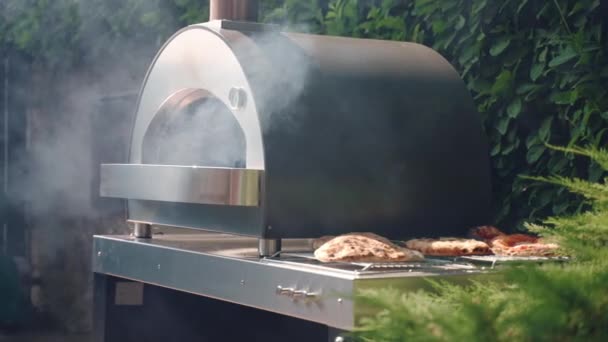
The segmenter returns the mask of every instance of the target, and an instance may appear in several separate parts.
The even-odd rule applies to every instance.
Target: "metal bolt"
[[[244,108],[247,100],[247,93],[242,88],[238,88],[234,87],[230,89],[229,94],[229,99],[232,109],[239,109]]]
[[[97,255],[99,258],[102,254],[102,252],[100,251],[99,252],[98,250]]]
[[[241,280],[240,283],[242,285],[246,284],[245,283],[245,280]]]
[[[158,270],[162,269],[161,268],[161,264],[158,264],[157,267]]]
[[[337,301],[338,303],[342,303],[343,301],[343,299],[342,298],[338,298]]]
[[[337,342],[343,342],[345,341],[343,337],[341,336],[337,336],[339,337],[336,337],[334,341]]]

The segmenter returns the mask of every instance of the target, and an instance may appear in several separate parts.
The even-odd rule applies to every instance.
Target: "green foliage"
[[[404,293],[389,289],[362,292],[357,299],[359,303],[376,309],[379,314],[362,320],[360,329],[354,334],[360,341],[604,341],[608,339],[608,294],[606,287],[608,280],[608,184],[561,178],[535,178],[539,180],[561,185],[584,196],[589,199],[590,207],[588,211],[567,217],[558,217],[547,219],[544,226],[528,225],[529,229],[540,234],[546,239],[557,241],[573,259],[564,264],[547,264],[540,266],[507,268],[501,271],[501,281],[491,283],[478,281],[466,286],[460,286],[442,282],[433,282],[434,292]],[[608,154],[607,150],[572,148],[564,151],[589,156],[607,171]]]
[[[265,21],[279,24],[284,26],[289,24],[292,30],[310,33],[320,33],[324,32],[324,5],[322,0],[309,0],[305,1],[297,0],[268,0],[261,2],[261,10]]]
[[[4,49],[7,45],[12,46],[24,53],[55,66],[65,60],[72,60],[80,53],[73,48],[78,37],[77,32],[81,23],[78,14],[78,4],[73,0],[44,1],[40,0],[24,0],[20,1],[5,1],[0,7],[0,43]]]
[[[606,60],[608,48],[599,0],[528,0],[506,1],[468,0],[375,0],[371,1],[343,0],[326,1],[325,7],[317,1],[288,1],[283,1],[281,23],[292,23],[302,27],[302,18],[315,18],[308,21],[316,32],[338,35],[420,42],[433,47],[445,56],[461,74],[472,93],[479,110],[483,115],[485,131],[489,137],[497,205],[497,221],[511,225],[551,215],[577,211],[580,207],[580,200],[571,194],[546,186],[531,186],[516,176],[523,173],[551,173],[571,177],[575,176],[594,181],[601,178],[602,171],[597,164],[547,149],[546,143],[570,146],[581,145],[605,146],[608,115],[608,64]],[[319,10],[325,14],[319,20]],[[267,19],[276,20],[276,16]]]
[[[160,44],[178,29],[190,23],[207,21],[208,15],[208,8],[205,2],[193,0],[41,0],[5,0],[0,3],[0,44],[3,50],[12,49],[31,59],[33,63],[43,65],[50,69],[70,69],[82,63],[96,64],[116,55],[132,53],[135,60],[139,55],[139,49],[148,49],[147,54],[153,54]]]

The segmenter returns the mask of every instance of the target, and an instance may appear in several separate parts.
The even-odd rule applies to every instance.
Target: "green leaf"
[[[546,57],[548,52],[548,48],[546,46],[541,52],[539,55],[538,60],[539,62],[543,62],[543,65],[546,60]]]
[[[507,108],[507,112],[508,116],[512,118],[516,118],[519,114],[521,112],[522,106],[522,102],[520,98],[519,97],[517,98],[511,102]]]
[[[536,15],[536,19],[540,19],[548,9],[548,8],[552,7],[550,1],[544,1],[544,3],[543,7],[539,10],[537,11]]]
[[[431,25],[432,29],[435,34],[439,34],[445,31],[447,28],[448,27],[446,22],[441,20],[437,20],[431,23]]]
[[[553,68],[568,62],[578,56],[577,52],[570,48],[564,51],[560,54],[553,58],[549,63],[549,67]]]
[[[544,120],[539,129],[539,137],[541,141],[546,141],[548,140],[551,127],[553,119],[553,117],[549,117]]]
[[[461,15],[459,15],[457,21],[455,25],[455,29],[458,30],[462,29],[464,26],[466,22],[465,18]]]
[[[558,105],[573,104],[578,98],[578,92],[575,90],[571,90],[573,91],[557,92],[553,93],[550,98],[551,101]]]
[[[571,11],[566,15],[571,16],[581,10],[585,8],[585,3],[584,5],[582,1],[578,1],[574,6]]]
[[[521,95],[530,92],[534,91],[540,88],[540,86],[532,83],[526,83],[519,85],[516,89],[516,94]]]
[[[506,116],[504,116],[500,118],[496,126],[496,128],[501,135],[505,135],[507,131],[509,125],[510,119],[510,117]]]
[[[538,161],[546,149],[547,148],[543,145],[533,145],[528,151],[526,157],[527,163],[532,164]]]
[[[491,83],[486,79],[484,79],[480,77],[473,80],[470,84],[471,88],[478,93],[483,94],[485,94],[490,93],[493,87],[492,83]]]
[[[501,147],[500,143],[496,144],[495,144],[490,153],[490,154],[492,157],[498,155],[500,153]]]
[[[502,36],[504,37],[499,38],[492,46],[490,49],[490,55],[494,56],[498,56],[499,55],[509,46],[511,42],[511,38],[506,36]]]
[[[476,56],[479,55],[480,49],[480,45],[481,44],[477,43],[465,47],[461,52],[458,62],[462,65],[471,60]]]
[[[513,77],[512,72],[508,70],[504,70],[497,76],[496,81],[492,87],[491,91],[493,94],[497,94],[502,93],[509,89],[511,85]]]
[[[479,14],[486,6],[487,2],[486,0],[479,0],[481,1],[477,1],[473,2],[472,10],[472,14],[475,15]]]
[[[504,148],[502,149],[501,154],[503,155],[507,155],[509,154],[518,147],[519,142],[517,139],[516,141],[508,145]]]
[[[569,104],[570,102],[570,93],[568,92],[557,92],[559,93],[553,93],[550,99],[555,103],[558,104]]]
[[[530,73],[530,77],[532,81],[536,81],[542,74],[545,68],[544,63],[537,63],[539,64],[534,64],[531,68]]]
[[[572,120],[574,121],[578,121],[583,113],[583,110],[581,109],[579,109],[575,111],[574,112],[572,115]]]
[[[528,2],[528,0],[522,0],[517,9],[517,10],[518,15],[525,6]]]
[[[526,146],[528,149],[532,146],[540,143],[540,141],[538,137],[538,135],[529,135],[527,139],[526,140]]]

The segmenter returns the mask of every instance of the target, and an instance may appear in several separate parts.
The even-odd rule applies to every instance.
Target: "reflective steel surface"
[[[233,22],[218,20],[188,27],[173,36],[161,50],[151,66],[141,93],[132,135],[130,154],[130,163],[169,164],[146,160],[147,137],[167,100],[186,89],[207,94],[209,104],[222,104],[216,115],[211,111],[190,132],[186,141],[203,146],[200,161],[217,160],[216,156],[233,150],[243,157],[236,166],[207,164],[197,166],[224,166],[263,170],[259,211],[248,213],[207,207],[207,201],[189,203],[164,201],[160,204],[147,200],[128,200],[129,219],[186,227],[212,230],[271,239],[334,235],[350,232],[371,231],[395,240],[419,236],[460,236],[469,227],[487,223],[490,204],[489,159],[480,119],[469,93],[456,71],[437,52],[418,44],[375,40],[282,33],[260,24],[240,25]],[[222,122],[234,121],[237,130],[214,129],[214,119],[222,117]],[[171,155],[173,143],[163,149],[164,156]],[[233,216],[248,216],[235,223]]]
[[[258,14],[258,0],[212,0],[209,2],[210,20],[224,19],[246,21],[256,21]]]
[[[141,200],[187,203],[210,204],[233,206],[244,206],[257,207],[260,203],[261,179],[264,171],[247,169],[199,167],[141,164],[102,164],[101,169],[101,181],[100,190],[101,196]]]
[[[324,264],[311,258],[311,240],[304,239],[283,240],[283,255],[275,258],[259,258],[258,253],[257,239],[209,233],[189,234],[168,234],[154,234],[153,239],[137,239],[125,236],[94,236],[93,266],[95,272],[138,281],[249,306],[320,323],[333,327],[346,330],[352,329],[357,319],[367,311],[353,302],[352,297],[358,290],[388,286],[405,291],[413,291],[429,286],[426,278],[439,276],[447,280],[458,282],[484,273],[471,265],[450,263],[439,260],[430,260],[425,263],[401,263],[392,267],[379,264],[372,267],[367,264],[336,263]]]
[[[133,232],[133,236],[136,238],[152,238],[152,229],[151,225],[144,223],[136,222],[134,223]]]

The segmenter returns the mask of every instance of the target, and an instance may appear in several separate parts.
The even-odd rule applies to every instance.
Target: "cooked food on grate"
[[[336,236],[323,236],[319,238],[318,238],[313,241],[313,250],[316,250],[328,241],[334,238]]]
[[[361,232],[359,233],[350,233],[342,235],[359,235],[363,236],[383,242],[387,244],[391,244],[393,243],[389,240],[385,238],[374,233],[368,232]],[[313,243],[313,249],[316,250],[328,241],[334,238],[335,238],[335,236],[331,236],[327,235],[329,236],[323,236],[314,240]]]
[[[524,243],[518,244],[508,248],[494,247],[492,249],[496,255],[507,256],[527,256],[532,257],[541,256],[546,257],[557,256],[558,254],[559,245],[552,243],[547,243],[539,242],[537,243]]]
[[[488,242],[497,236],[506,235],[505,233],[501,231],[497,228],[492,226],[482,226],[473,228],[469,232],[469,236],[475,239],[479,239]]]
[[[490,247],[487,243],[473,239],[451,238],[444,238],[434,239],[423,238],[419,239],[413,239],[405,242],[405,246],[408,248],[419,251],[425,255],[434,256],[456,256],[479,255],[487,255],[492,254]]]
[[[493,253],[500,256],[556,256],[559,248],[558,244],[544,242],[542,239],[532,235],[524,234],[506,234],[494,227],[490,226],[483,226],[475,228],[470,231],[471,236],[484,240],[490,247]]]
[[[510,235],[501,235],[494,238],[490,240],[492,247],[502,248],[506,248],[515,246],[519,244],[528,243],[537,243],[539,240],[539,238],[531,235],[521,234],[512,234]]]
[[[541,239],[530,235],[520,234],[513,234],[511,235],[502,235],[494,238],[490,243],[492,250],[496,255],[517,256],[555,256],[559,247],[556,243],[546,243]]]
[[[323,262],[380,262],[403,261],[416,261],[424,259],[423,255],[417,251],[412,250],[398,246],[390,242],[389,240],[372,233],[352,233],[333,238],[315,250],[314,254],[317,259]]]

